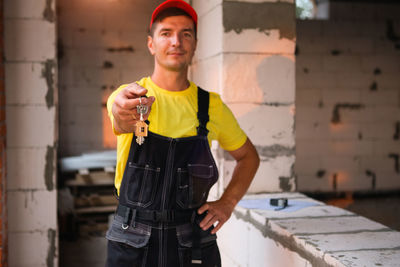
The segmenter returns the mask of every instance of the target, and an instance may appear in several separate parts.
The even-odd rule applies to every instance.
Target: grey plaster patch
[[[277,145],[267,146],[255,146],[257,151],[261,158],[274,158],[282,156],[294,156],[295,154],[295,148],[293,147],[288,147],[275,144]],[[223,158],[228,161],[234,161],[234,158],[231,156],[229,152],[222,149],[219,149],[217,154],[219,158]]]
[[[103,66],[104,69],[109,69],[114,67],[114,64],[110,61],[104,61]]]
[[[54,106],[54,92],[55,88],[54,83],[54,77],[56,68],[56,64],[55,60],[50,59],[45,62],[41,64],[43,65],[42,72],[42,77],[46,79],[47,88],[47,92],[45,97],[47,108],[50,108]]]
[[[371,188],[373,191],[376,187],[376,173],[370,170],[366,170],[366,175],[370,177],[371,177]]]
[[[134,53],[135,50],[134,49],[132,46],[123,46],[119,47],[111,47],[107,48],[107,51],[110,52],[125,52]]]
[[[342,109],[358,110],[362,108],[364,108],[364,106],[363,104],[355,103],[337,103],[334,107],[331,121],[332,123],[337,124],[341,122],[340,111]]]
[[[370,89],[372,91],[377,91],[378,89],[378,85],[376,81],[375,81],[371,84]]]
[[[395,166],[394,165],[395,171],[396,173],[400,173],[400,166],[399,161],[400,155],[395,153],[391,153],[387,156],[389,156],[389,158],[393,158],[394,162],[394,164]]]
[[[263,32],[268,35],[270,30],[277,29],[280,31],[280,38],[294,39],[296,35],[295,30],[295,5],[291,3],[281,3],[283,2],[273,3],[267,2],[261,3],[235,2],[223,1],[223,24],[225,32],[234,31],[239,34],[246,29],[257,29],[261,32]]]
[[[45,184],[48,191],[52,191],[54,188],[53,178],[54,168],[54,147],[48,146],[47,145],[47,149],[45,159],[45,168],[44,172]]]
[[[291,179],[293,178],[289,177],[284,177],[280,176],[279,179],[279,186],[284,192],[291,191],[292,189]]]
[[[295,71],[295,66],[293,61],[286,57],[279,55],[274,55],[265,58],[260,62],[256,69],[257,81],[258,84],[263,93],[263,101],[262,105],[273,107],[289,107],[294,105],[294,99]]]
[[[395,140],[399,140],[400,138],[400,121],[396,121],[395,128],[395,132],[393,138]]]
[[[391,20],[387,20],[386,25],[386,35],[387,39],[393,42],[395,42],[400,41],[400,35],[399,35],[395,32],[394,25],[393,21]]]
[[[345,234],[355,234],[369,232],[397,232],[387,227],[384,228],[378,229],[363,229],[352,231],[340,231],[332,232],[314,233],[296,233],[296,235],[303,236],[310,236],[322,234],[324,235],[328,235]]]
[[[294,156],[295,154],[295,147],[289,147],[281,145],[275,144],[276,145],[266,146],[256,146],[257,151],[261,157],[274,158],[282,156],[287,156],[285,157]]]
[[[318,170],[316,174],[317,178],[321,178],[326,174],[326,170],[325,170],[319,169],[321,170]]]
[[[264,224],[260,223],[252,218],[248,210],[245,215],[239,212],[235,211],[233,213],[238,220],[242,220],[249,223],[254,226],[256,230],[257,230],[265,237],[273,240],[273,241],[289,250],[298,254],[303,258],[309,261],[313,266],[326,267],[332,267],[334,266],[329,264],[322,258],[316,257],[310,252],[305,249],[305,248],[298,245],[296,240],[295,240],[294,236],[284,236],[271,229],[270,223],[267,218]],[[306,243],[315,246],[310,241],[306,241]],[[315,248],[318,250],[318,247]]]
[[[341,53],[342,55],[342,51],[340,50],[332,50],[331,53],[331,55],[336,56],[340,55]]]
[[[45,8],[43,12],[43,15],[44,19],[52,23],[55,22],[55,13],[53,9],[52,8],[52,4],[53,0],[46,0],[46,4]]]
[[[380,75],[382,72],[380,68],[376,67],[373,72],[375,76],[376,75]]]
[[[294,104],[293,102],[283,103],[285,102],[265,102],[261,104],[263,105],[276,107],[285,106],[290,106]]]
[[[53,229],[48,229],[48,241],[49,245],[47,254],[46,263],[47,263],[46,266],[49,267],[54,267],[54,260],[56,256],[56,231]]]

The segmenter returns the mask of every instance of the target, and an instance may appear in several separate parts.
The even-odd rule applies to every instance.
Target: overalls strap
[[[199,87],[198,88],[198,111],[197,116],[199,121],[199,125],[197,128],[197,133],[198,135],[207,136],[209,131],[208,130],[206,126],[209,120],[209,92]]]

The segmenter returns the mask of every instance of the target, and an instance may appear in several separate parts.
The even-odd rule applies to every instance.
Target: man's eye
[[[171,34],[168,32],[163,32],[162,31],[161,36],[168,36]]]

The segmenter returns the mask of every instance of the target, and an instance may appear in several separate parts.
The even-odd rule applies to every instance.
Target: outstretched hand
[[[121,133],[128,133],[133,132],[137,121],[140,119],[140,115],[137,112],[137,107],[140,103],[140,97],[145,96],[148,90],[140,86],[136,83],[131,83],[123,89],[116,95],[112,108],[112,113],[115,120],[114,125],[117,131]],[[153,96],[146,98],[142,98],[141,103],[144,105],[148,106],[150,111],[151,107],[155,100]],[[148,117],[150,112],[149,112],[143,117],[145,121]]]
[[[200,223],[200,227],[204,230],[208,229],[217,222],[218,222],[214,229],[210,233],[215,234],[230,217],[234,209],[234,205],[230,202],[222,199],[212,202],[208,202],[202,206],[198,209],[198,213],[201,214],[207,211],[207,215],[205,217]]]

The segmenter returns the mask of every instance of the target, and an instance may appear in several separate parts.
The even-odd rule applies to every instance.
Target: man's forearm
[[[242,157],[238,159],[233,173],[232,178],[225,191],[221,198],[223,200],[230,202],[234,207],[237,204],[247,191],[255,175],[259,165],[259,158],[254,146],[250,143],[251,145],[248,150],[246,154]]]

